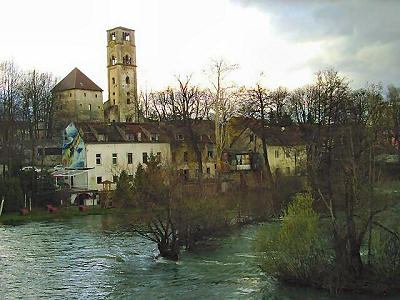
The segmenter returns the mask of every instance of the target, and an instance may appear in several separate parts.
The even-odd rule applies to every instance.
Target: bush
[[[19,178],[15,177],[9,177],[11,178],[2,179],[0,183],[1,188],[0,193],[2,199],[3,195],[5,199],[4,205],[3,212],[7,212],[6,213],[19,211],[19,209],[23,208],[24,204],[24,197]]]
[[[400,241],[398,238],[400,235],[400,225],[397,225],[393,232],[397,234],[397,236],[382,230],[378,230],[373,234],[372,239],[371,245],[372,255],[371,264],[376,274],[379,274],[381,280],[398,284],[400,276]]]
[[[282,280],[304,284],[309,284],[316,280],[323,269],[322,266],[328,264],[329,256],[326,250],[328,247],[327,241],[323,237],[319,225],[319,215],[312,208],[312,197],[308,194],[297,194],[292,202],[288,207],[284,214],[284,218],[279,230],[268,234],[264,231],[260,231],[257,236],[256,241],[258,250],[263,253],[261,259],[261,267],[270,274]]]
[[[115,191],[113,193],[113,202],[118,205],[116,206],[123,207],[133,206],[136,204],[133,195],[132,186],[128,175],[126,171],[123,170],[120,175],[117,184]]]

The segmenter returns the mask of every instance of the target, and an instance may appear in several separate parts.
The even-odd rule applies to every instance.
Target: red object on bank
[[[79,205],[79,211],[84,211],[88,209],[88,207],[84,205]]]
[[[27,215],[28,215],[29,211],[27,208],[24,208],[20,209],[20,215],[24,216]]]
[[[51,213],[59,211],[57,210],[59,209],[55,207],[49,204],[49,205],[46,206],[49,213],[50,212]]]

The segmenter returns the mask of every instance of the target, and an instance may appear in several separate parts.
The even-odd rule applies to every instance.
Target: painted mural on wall
[[[62,162],[65,167],[70,168],[85,168],[85,161],[86,155],[84,142],[80,135],[78,130],[72,122],[64,129],[63,139],[62,158]]]

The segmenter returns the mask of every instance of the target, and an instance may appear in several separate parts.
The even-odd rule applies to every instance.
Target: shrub
[[[4,179],[0,182],[1,189],[0,194],[2,199],[3,195],[5,199],[4,205],[3,212],[15,212],[22,208],[24,204],[24,197],[19,178],[15,177],[12,177]]]
[[[399,238],[400,234],[400,225],[391,227],[394,228],[393,234],[386,231],[380,230],[375,231],[372,237],[371,247],[372,251],[372,256],[371,263],[373,268],[377,274],[379,274],[380,278],[388,282],[397,283],[399,282],[400,274],[400,242]]]
[[[312,208],[312,197],[308,194],[297,194],[292,202],[284,213],[284,218],[279,230],[268,234],[264,231],[259,232],[256,239],[257,247],[259,251],[263,253],[261,259],[261,267],[270,274],[282,280],[287,281],[306,284],[312,283],[318,274],[323,270],[322,265],[328,262],[328,254],[325,249],[328,247],[326,239],[323,238],[319,225],[319,215]]]

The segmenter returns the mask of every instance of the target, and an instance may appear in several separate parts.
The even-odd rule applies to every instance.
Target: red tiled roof
[[[99,91],[104,91],[90,79],[82,72],[77,68],[74,68],[71,72],[54,87],[52,91],[55,92],[76,89],[84,90]]]

